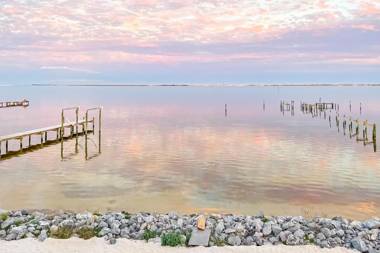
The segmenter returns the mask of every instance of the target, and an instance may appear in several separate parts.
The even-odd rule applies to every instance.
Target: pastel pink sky
[[[299,83],[380,82],[380,0],[298,0],[255,1],[241,0],[220,0],[208,1],[186,0],[177,1],[143,0],[124,1],[76,0],[14,1],[0,0],[0,73],[3,77],[0,83],[186,83]]]

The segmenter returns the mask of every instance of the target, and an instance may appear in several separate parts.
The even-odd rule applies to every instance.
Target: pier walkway
[[[0,157],[5,156],[10,153],[20,152],[26,149],[32,148],[34,146],[39,145],[43,145],[49,142],[63,141],[65,139],[76,137],[79,135],[82,135],[94,131],[94,119],[89,120],[81,120],[77,122],[68,122],[58,125],[51,126],[47,127],[13,134],[2,136],[0,136]],[[19,142],[19,149],[17,150],[9,151],[9,142],[14,141]],[[40,136],[40,142],[36,144],[32,144],[32,136],[36,136],[34,135]],[[48,132],[56,132],[55,138],[48,140]],[[70,129],[70,132],[68,136],[65,136],[65,129]],[[5,143],[5,152],[2,151],[3,143]],[[91,123],[92,127],[91,129],[87,129],[89,123]],[[24,139],[27,139],[27,146],[24,145]]]

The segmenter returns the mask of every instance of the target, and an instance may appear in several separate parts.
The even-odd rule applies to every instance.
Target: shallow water
[[[282,215],[341,215],[361,219],[371,216],[380,216],[380,153],[374,151],[373,145],[366,145],[338,131],[333,120],[331,128],[323,116],[313,118],[300,112],[300,101],[314,103],[320,101],[339,103],[339,114],[380,124],[380,88],[372,87],[126,87],[0,87],[0,100],[20,100],[27,97],[31,103],[30,107],[0,109],[0,136],[22,131],[59,124],[61,108],[76,105],[80,106],[82,116],[87,108],[102,105],[103,109],[101,154],[89,160],[84,159],[84,137],[79,137],[79,152],[75,154],[75,140],[64,142],[64,160],[61,159],[61,144],[52,145],[0,161],[0,207],[8,209],[27,208],[58,208],[76,210],[115,210],[164,212],[174,210],[178,212],[227,212],[253,214],[262,211],[267,214]],[[295,100],[295,115],[280,112],[280,100]],[[91,135],[88,147],[90,156],[97,155],[98,135],[97,130],[95,135]],[[68,120],[74,120],[74,114],[67,113]],[[11,143],[10,147],[16,150],[18,143]],[[327,113],[335,119],[335,110]],[[31,142],[39,143],[36,136]],[[224,112],[227,103],[227,116]],[[53,132],[48,138],[54,138]]]

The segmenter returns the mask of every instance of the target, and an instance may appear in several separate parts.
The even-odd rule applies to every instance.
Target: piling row
[[[25,99],[21,101],[20,101],[0,102],[0,108],[15,107],[20,107],[18,106],[25,107],[29,106],[29,101]]]

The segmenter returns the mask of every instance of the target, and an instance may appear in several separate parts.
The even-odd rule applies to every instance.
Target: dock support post
[[[23,139],[21,136],[20,141],[20,151],[24,150],[23,149],[23,145],[22,141],[23,143]]]
[[[86,113],[84,125],[85,141],[85,158],[87,161],[88,155],[87,138],[88,138],[87,134],[88,120],[88,110]]]
[[[356,141],[360,140],[359,139],[359,126],[357,123],[356,128]]]
[[[99,153],[101,153],[101,129],[102,113],[102,109],[100,106],[99,111],[99,124],[98,122],[99,126],[99,130],[98,128],[99,134],[99,148],[98,146],[99,150]]]
[[[95,132],[95,117],[93,117],[92,120],[92,126],[93,136],[95,134],[94,130]]]
[[[28,142],[30,143],[28,143],[30,148],[31,144],[31,135],[28,136]]]
[[[373,142],[376,143],[376,124],[373,124],[373,128],[372,133]]]
[[[6,140],[5,145],[5,150],[7,154],[8,152],[8,140]]]
[[[62,109],[61,114],[61,126],[60,130],[61,146],[61,159],[63,159],[63,143],[64,127],[64,109]]]
[[[76,141],[75,148],[75,152],[78,153],[78,129],[79,125],[78,127],[79,117],[79,110],[78,106],[75,110],[76,116]]]

